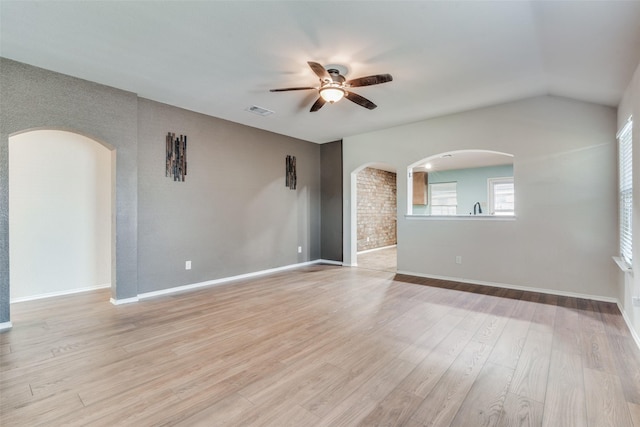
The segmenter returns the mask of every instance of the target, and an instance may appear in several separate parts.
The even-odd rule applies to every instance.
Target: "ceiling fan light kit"
[[[320,79],[320,87],[297,87],[277,89],[271,89],[270,92],[276,92],[302,90],[317,90],[319,94],[318,98],[312,106],[310,112],[318,111],[326,102],[332,104],[345,98],[363,107],[371,110],[377,107],[373,102],[353,92],[345,90],[349,88],[374,85],[389,82],[393,80],[391,74],[381,74],[358,78],[346,81],[340,70],[346,70],[346,66],[332,65],[326,68],[317,62],[308,61],[308,65]]]
[[[319,89],[319,93],[322,98],[327,102],[332,103],[336,102],[340,100],[344,97],[345,93],[343,89],[339,85],[333,84],[328,84]]]

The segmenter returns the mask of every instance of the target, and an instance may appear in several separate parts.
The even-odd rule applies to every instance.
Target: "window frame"
[[[453,181],[454,182],[428,183],[428,198],[429,214],[433,216],[457,216],[457,182]],[[454,186],[455,196],[455,204],[449,204],[435,205],[433,202],[438,199],[437,194],[435,197],[433,193],[434,186],[450,186],[452,185]],[[453,212],[441,213],[443,212],[436,213],[432,212],[434,207],[443,208],[450,208],[446,210],[450,210],[452,208]]]
[[[503,216],[515,216],[515,181],[513,176],[508,177],[503,177],[487,178],[487,194],[489,213],[490,215]],[[509,211],[504,210],[497,210],[495,207],[495,184],[503,184],[505,183],[510,183],[513,187],[513,196],[514,198],[513,209]]]
[[[633,216],[633,165],[632,161],[633,151],[632,131],[633,121],[631,116],[617,134],[616,138],[618,142],[618,202],[619,224],[619,253],[620,257],[627,267],[631,269],[633,258],[633,232],[632,228]]]

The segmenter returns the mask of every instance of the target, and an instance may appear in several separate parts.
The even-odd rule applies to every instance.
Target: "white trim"
[[[458,282],[484,286],[489,286],[501,288],[526,291],[554,295],[586,299],[605,302],[618,303],[617,298],[578,293],[566,291],[561,291],[543,288],[539,288],[492,282],[481,281],[468,279],[444,276],[431,275],[419,273],[403,271],[397,271],[398,274],[408,275],[427,278]]]
[[[30,301],[48,298],[54,297],[74,294],[88,292],[111,287],[110,283],[94,287],[90,287],[67,290],[48,293],[24,297],[17,298],[10,300],[10,304]]]
[[[633,148],[632,119],[630,117],[625,125],[616,136],[618,148],[618,209],[619,219],[618,223],[619,233],[619,255],[628,265],[632,264],[633,252],[633,194],[634,190],[633,177]]]
[[[12,322],[8,321],[10,322],[6,322],[0,323],[0,331],[10,330],[12,327]]]
[[[619,139],[622,134],[626,132],[631,130],[633,120],[633,116],[629,116],[626,122],[625,123],[616,134],[616,139]]]
[[[111,298],[110,299],[111,304],[116,305],[122,305],[124,304],[135,303],[139,301],[139,297],[138,296],[134,297],[121,299],[117,299]]]
[[[515,200],[512,212],[513,213],[500,214],[496,214],[495,205],[496,198],[495,191],[496,184],[503,184],[507,183],[512,185],[513,189],[514,199],[515,199],[515,184],[513,175],[508,177],[493,177],[487,178],[487,187],[488,203],[487,210],[489,215],[506,216],[515,216]]]
[[[514,221],[518,218],[514,215],[497,215],[484,214],[480,215],[404,215],[405,219],[410,220],[470,220],[493,221]]]
[[[617,305],[620,311],[621,312],[627,326],[638,348],[640,349],[640,337],[635,330],[633,326],[631,321],[627,315],[620,301],[616,301]]]
[[[357,203],[358,199],[357,188],[357,174],[367,166],[364,165],[351,172],[350,177],[350,201],[347,203],[342,202],[348,209],[348,215],[343,215],[343,246],[347,235],[350,235],[348,240],[349,246],[343,249],[343,258],[346,258],[351,266],[357,266],[357,229],[358,225],[357,216]],[[348,217],[349,219],[349,223],[346,222]]]
[[[343,262],[331,260],[321,259],[319,259],[314,262],[317,264],[327,264],[332,265],[343,266]]]
[[[613,256],[612,258],[622,271],[626,273],[631,273],[629,274],[633,275],[633,271],[631,267],[627,265],[627,264],[621,257]]]
[[[357,255],[364,254],[381,250],[397,247],[397,244],[393,244],[395,245],[390,245],[382,247],[375,248],[367,250],[357,252]]]
[[[307,262],[289,265],[281,267],[233,276],[217,279],[196,283],[154,291],[138,294],[138,298],[141,300],[159,296],[182,292],[189,290],[220,285],[233,281],[265,275],[315,264],[319,263],[321,260],[316,260]]]

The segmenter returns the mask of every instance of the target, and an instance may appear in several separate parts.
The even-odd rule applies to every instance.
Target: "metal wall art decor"
[[[184,182],[187,174],[187,135],[181,135],[177,137],[174,133],[169,132],[166,138],[166,167],[165,176],[169,177],[172,176],[174,181],[180,181]]]
[[[286,155],[286,187],[288,187],[292,190],[296,189],[297,180],[296,171],[296,156]]]

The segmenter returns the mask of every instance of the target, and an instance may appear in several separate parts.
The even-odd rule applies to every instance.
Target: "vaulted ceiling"
[[[552,94],[616,107],[640,59],[640,1],[232,1],[0,1],[0,56],[137,93],[139,96],[266,130],[320,143],[428,118],[537,95]],[[316,91],[272,93],[269,88],[318,85],[318,80],[306,61],[343,65],[348,69],[347,79],[386,72],[395,78],[391,83],[352,89],[379,105],[371,111],[345,100],[310,114],[309,109],[317,97]],[[264,118],[246,111],[254,105],[276,112]]]

